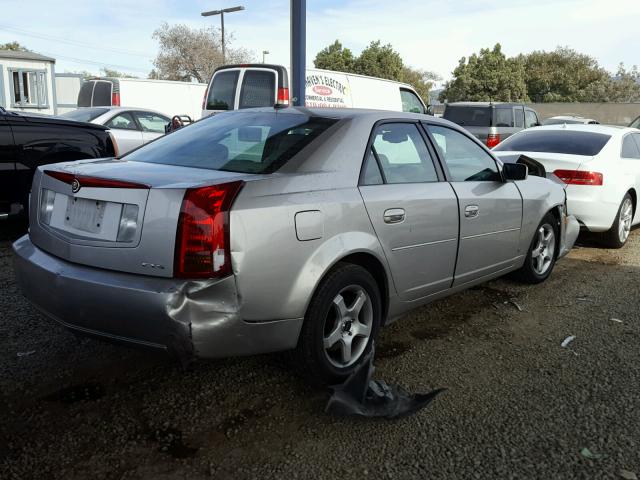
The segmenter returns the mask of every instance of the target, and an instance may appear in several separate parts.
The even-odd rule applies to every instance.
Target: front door
[[[455,274],[454,286],[464,284],[509,268],[522,257],[518,250],[522,217],[522,196],[513,182],[503,182],[496,162],[489,153],[468,136],[456,130],[438,125],[428,125],[428,129],[432,136],[437,149],[448,171],[448,177],[459,201],[460,225],[460,247]]]
[[[415,300],[451,288],[458,244],[458,203],[452,187],[437,170],[433,152],[425,142],[424,132],[417,123],[384,123],[376,127],[361,179],[360,191],[373,226],[387,258],[398,294],[404,300]]]

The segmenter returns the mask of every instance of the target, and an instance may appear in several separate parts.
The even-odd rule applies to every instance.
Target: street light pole
[[[201,13],[201,16],[206,17],[211,16],[220,15],[221,21],[221,37],[222,59],[222,63],[225,64],[226,62],[225,40],[224,27],[224,14],[243,10],[246,8],[243,6],[237,6],[219,10],[209,11]]]
[[[263,55],[263,59],[262,63],[264,64],[266,59],[266,55],[270,53],[269,51],[265,50],[264,49],[262,53]]]

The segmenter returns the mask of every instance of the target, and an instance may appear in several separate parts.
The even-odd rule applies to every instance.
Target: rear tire
[[[628,238],[634,213],[633,202],[630,194],[628,192],[624,197],[619,208],[614,222],[611,229],[603,233],[601,238],[604,244],[609,248],[618,249],[624,246]]]
[[[546,280],[550,275],[554,268],[557,257],[557,252],[559,231],[557,219],[551,213],[547,213],[537,228],[533,238],[523,266],[513,274],[514,278],[524,283],[537,284]]]
[[[370,350],[372,343],[378,332],[381,322],[382,312],[380,291],[375,280],[367,270],[357,265],[346,263],[339,263],[321,282],[308,307],[297,347],[294,353],[295,367],[301,371],[306,378],[317,384],[330,384],[342,381],[357,368]]]

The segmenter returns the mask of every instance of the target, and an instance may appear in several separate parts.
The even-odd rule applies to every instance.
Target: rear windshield
[[[514,127],[513,107],[486,106],[456,106],[447,106],[442,117],[462,126],[480,126],[487,127],[491,126],[502,127]]]
[[[239,74],[239,70],[230,70],[216,73],[213,78],[212,85],[208,93],[206,109],[215,110],[232,110],[234,107],[235,92]]]
[[[72,111],[66,112],[60,115],[62,118],[83,122],[89,122],[93,120],[103,114],[109,111],[107,108],[82,108]]]
[[[275,72],[256,70],[246,70],[243,78],[239,103],[239,108],[266,107],[272,107],[275,103]]]
[[[213,116],[165,136],[140,148],[125,156],[127,160],[242,173],[272,173],[279,169],[313,140],[324,133],[337,120],[321,117],[316,117],[298,114],[253,112],[214,115]]]
[[[96,82],[90,81],[85,81],[82,85],[78,95],[77,103],[78,107],[90,107],[91,105],[92,96],[94,84]]]
[[[528,129],[510,137],[498,145],[493,150],[500,151],[544,152],[551,153],[567,154],[589,156],[597,155],[602,149],[611,137],[605,134],[589,132],[564,130],[550,130]]]

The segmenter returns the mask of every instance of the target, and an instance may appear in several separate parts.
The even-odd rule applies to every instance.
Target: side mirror
[[[519,181],[520,180],[526,180],[528,176],[528,168],[526,165],[518,163],[505,163],[502,170],[503,176],[505,180]]]

